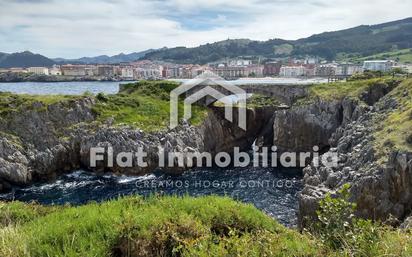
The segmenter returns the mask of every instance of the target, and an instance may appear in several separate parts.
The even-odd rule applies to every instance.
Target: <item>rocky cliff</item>
[[[167,152],[180,152],[185,153],[203,150],[203,138],[199,128],[185,123],[173,130],[160,132],[146,133],[139,129],[129,126],[113,126],[110,122],[104,123],[97,122],[93,108],[96,100],[92,97],[78,97],[75,99],[59,101],[55,103],[47,104],[42,101],[34,101],[30,103],[16,103],[15,99],[5,101],[8,108],[1,113],[0,134],[0,191],[8,190],[14,185],[27,185],[35,181],[42,181],[55,178],[59,174],[81,167],[100,172],[107,172],[135,174],[143,174],[152,171],[158,167],[158,156],[161,151],[167,156]],[[122,168],[115,165],[109,168],[106,162],[101,162],[95,167],[90,167],[90,147],[103,147],[107,149],[108,146],[112,147],[114,156],[123,151],[136,151],[141,147],[148,155],[147,160],[148,166],[143,168],[136,166],[132,168]],[[177,170],[166,170],[173,172]]]
[[[319,201],[328,193],[333,194],[345,184],[351,184],[351,200],[356,203],[359,216],[388,222],[395,225],[412,213],[412,153],[408,150],[412,146],[406,140],[408,135],[402,136],[402,140],[393,142],[379,137],[379,130],[386,130],[386,121],[390,115],[395,115],[399,112],[411,112],[411,108],[401,103],[411,103],[411,88],[410,80],[403,83],[387,84],[378,83],[374,87],[370,87],[361,94],[359,99],[350,101],[346,98],[341,101],[340,109],[343,114],[342,121],[332,134],[328,139],[329,152],[324,154],[336,153],[339,159],[338,167],[315,166],[313,163],[304,169],[304,188],[300,197],[299,222],[301,227],[307,226],[316,216]],[[405,120],[398,120],[396,125],[411,124],[411,116]],[[404,133],[411,130],[402,130],[389,132]]]

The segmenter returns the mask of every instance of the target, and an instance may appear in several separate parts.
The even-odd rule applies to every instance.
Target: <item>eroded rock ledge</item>
[[[386,222],[392,225],[397,225],[411,213],[412,209],[412,153],[398,150],[387,142],[387,152],[383,152],[375,146],[381,139],[376,137],[376,131],[382,128],[384,120],[392,113],[404,109],[400,104],[401,100],[405,102],[411,101],[411,97],[407,91],[397,98],[392,94],[385,95],[394,87],[387,88],[377,87],[363,93],[364,101],[342,101],[343,115],[342,122],[329,139],[330,152],[338,153],[339,163],[338,167],[333,168],[322,166],[316,167],[312,164],[304,169],[304,188],[300,196],[299,209],[299,223],[300,227],[308,226],[313,219],[315,219],[319,201],[328,193],[334,194],[345,184],[351,184],[351,200],[357,204],[358,216]]]
[[[7,191],[14,185],[28,185],[36,181],[44,181],[52,179],[61,174],[82,167],[98,172],[108,171],[116,173],[141,175],[152,171],[157,167],[159,151],[168,152],[184,152],[203,151],[203,134],[201,128],[184,124],[173,130],[163,132],[149,133],[127,126],[112,126],[109,121],[107,125],[95,122],[95,115],[92,109],[94,102],[93,98],[86,97],[81,99],[48,105],[46,106],[39,102],[18,111],[2,116],[0,127],[0,191]],[[117,166],[109,167],[105,164],[94,168],[90,167],[90,147],[103,147],[107,149],[108,146],[112,147],[114,155],[123,151],[136,151],[141,146],[148,155],[148,166],[143,168],[135,167],[128,170]]]

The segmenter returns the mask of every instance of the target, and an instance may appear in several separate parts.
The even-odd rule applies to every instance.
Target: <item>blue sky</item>
[[[51,57],[73,58],[105,54],[112,55],[122,52],[128,53],[153,48],[183,46],[190,47],[232,38],[248,38],[258,40],[266,40],[272,38],[296,39],[327,31],[332,31],[365,24],[375,24],[405,18],[411,16],[412,0],[377,0],[373,1],[355,0],[297,0],[293,1],[281,0],[238,0],[234,1],[212,0],[61,0],[0,0],[0,52],[12,52],[28,50]]]

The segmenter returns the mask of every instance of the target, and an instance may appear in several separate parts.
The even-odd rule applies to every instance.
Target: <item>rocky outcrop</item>
[[[77,161],[78,157],[76,153],[76,143],[65,137],[66,130],[79,123],[92,121],[94,118],[91,108],[93,104],[93,99],[86,97],[81,99],[60,102],[46,106],[39,102],[35,102],[29,106],[24,106],[17,111],[13,111],[1,117],[3,121],[0,125],[0,164],[0,179],[1,189],[5,190],[9,188],[11,184],[24,185],[29,183],[33,180],[49,178],[53,176],[57,171],[61,172],[74,169],[79,166]]]
[[[261,94],[262,95],[269,96],[278,100],[290,106],[297,100],[308,96],[307,86],[303,85],[282,85],[264,84],[258,83],[260,84],[251,84],[241,85],[240,87],[245,90],[249,93]]]
[[[169,153],[180,153],[184,155],[190,153],[201,152],[203,148],[203,137],[198,128],[185,123],[172,130],[153,133],[146,133],[138,129],[127,127],[116,128],[108,126],[100,128],[96,131],[82,137],[80,143],[80,161],[82,166],[94,171],[101,172],[111,172],[119,174],[125,174],[140,175],[149,173],[156,169],[161,169],[166,172],[178,173],[184,170],[187,166],[186,161],[180,167],[177,158],[173,161],[174,167],[168,167],[169,159]],[[107,154],[108,147],[112,147],[114,159],[120,152],[131,152],[136,153],[140,149],[148,155],[144,159],[146,166],[138,165],[136,157],[133,160],[132,167],[119,167],[114,160],[113,167],[109,167],[107,162],[108,158],[106,153],[104,161],[98,163],[97,167],[90,167],[90,149],[94,147],[100,147],[105,148]],[[164,161],[159,162],[159,156],[164,155]],[[159,163],[164,163],[164,167],[159,167]]]
[[[6,191],[13,185],[27,185],[35,181],[42,181],[55,178],[57,175],[82,167],[99,172],[125,173],[138,175],[150,172],[157,168],[159,162],[158,157],[160,153],[165,154],[165,163],[167,163],[168,152],[191,153],[203,150],[203,135],[200,129],[185,123],[173,130],[153,133],[146,133],[136,128],[111,126],[110,122],[106,124],[96,123],[92,108],[94,104],[93,98],[81,97],[77,100],[63,101],[53,104],[45,105],[39,102],[35,102],[29,106],[23,106],[17,111],[2,115],[1,119],[5,121],[0,123],[0,191]],[[113,156],[125,151],[129,152],[136,151],[141,147],[148,155],[146,159],[148,164],[146,168],[135,165],[131,168],[125,168],[117,166],[115,161],[113,167],[104,162],[99,162],[97,167],[90,167],[90,147],[108,147],[113,149]],[[179,167],[176,163],[176,167],[164,170],[168,172],[181,172],[185,167]]]
[[[224,117],[224,108],[218,107],[211,107],[208,116],[202,125],[201,129],[204,136],[204,145],[205,151],[215,154],[219,152],[233,152],[234,147],[239,147],[240,151],[245,151],[250,150],[253,143],[257,140],[261,142],[261,144],[269,144],[273,137],[273,129],[272,127],[275,111],[289,107],[283,106],[285,107],[265,107],[253,109],[247,109],[247,129],[243,130],[238,127],[238,110],[236,107],[233,111],[233,122],[227,121]]]
[[[353,106],[352,111],[347,111],[341,126],[337,129],[329,139],[330,149],[326,154],[336,154],[338,158],[338,167],[328,167],[324,165],[316,166],[313,163],[304,169],[304,188],[299,199],[299,226],[306,227],[316,216],[319,201],[328,193],[334,194],[343,184],[351,184],[351,200],[357,204],[357,214],[361,217],[390,222],[388,223],[396,225],[412,212],[412,153],[394,150],[387,160],[382,162],[375,151],[374,142],[375,142],[374,133],[376,126],[386,118],[388,113],[398,108],[397,101],[391,96],[382,96],[389,92],[388,87],[378,86],[377,91],[371,90],[363,94],[366,103],[359,102]]]
[[[321,149],[329,147],[328,139],[340,125],[342,121],[342,106],[340,102],[336,101],[330,102],[318,101],[314,103],[306,106],[297,106],[289,110],[277,111],[275,117],[273,124],[273,145],[277,146],[279,153],[290,151],[295,152],[303,152],[312,151],[313,146],[317,146]]]

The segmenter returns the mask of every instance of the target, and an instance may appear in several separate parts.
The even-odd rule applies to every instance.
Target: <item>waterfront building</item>
[[[263,75],[264,76],[278,76],[280,73],[281,66],[282,66],[280,62],[268,62],[264,64]]]
[[[114,67],[110,65],[102,65],[97,67],[97,72],[98,76],[109,77],[113,77],[115,74]]]
[[[60,67],[62,75],[69,76],[86,76],[86,65],[73,65],[69,64],[67,65],[63,65]]]
[[[158,68],[138,68],[134,69],[134,78],[135,80],[144,79],[157,79],[162,77],[162,73],[160,69]]]
[[[134,78],[134,71],[133,67],[129,66],[125,67],[122,67],[121,70],[121,75],[120,75],[122,79],[125,79],[130,80]]]
[[[368,61],[364,61],[363,68],[364,70],[377,71],[387,72],[390,71],[395,64],[395,62],[391,60],[372,60]]]
[[[321,77],[326,77],[335,76],[337,72],[337,64],[333,63],[328,63],[330,64],[325,64],[319,65],[317,66],[315,71],[315,75]]]
[[[280,69],[280,74],[278,74],[282,77],[296,77],[305,76],[306,72],[306,68],[302,65],[298,65],[300,66],[282,66]]]
[[[306,67],[305,68],[305,76],[308,77],[314,77],[316,74],[316,65],[314,64],[306,64],[302,66]]]
[[[59,65],[53,65],[53,67],[49,69],[49,74],[54,76],[58,76],[62,75],[62,73]]]
[[[229,60],[227,63],[227,65],[232,67],[241,66],[248,66],[252,65],[252,61],[251,60],[235,59],[233,60]]]
[[[177,66],[173,66],[169,68],[169,74],[168,74],[170,78],[180,78],[181,74],[181,67]]]
[[[260,65],[244,66],[223,66],[219,65],[211,70],[219,76],[225,78],[232,79],[244,77],[262,77],[263,75],[263,71],[264,67]]]
[[[27,69],[29,73],[33,73],[39,75],[49,75],[49,69],[45,67],[30,67]]]
[[[84,68],[85,70],[86,76],[98,76],[98,67],[94,65],[89,65]]]
[[[362,73],[363,71],[363,67],[358,65],[354,65],[350,63],[341,63],[336,67],[336,71],[335,75],[342,76],[351,76],[357,73]]]

